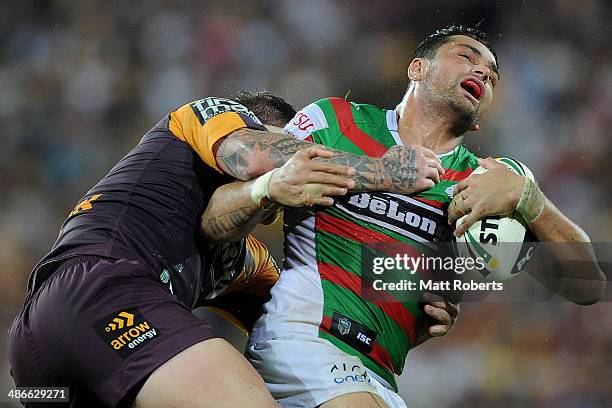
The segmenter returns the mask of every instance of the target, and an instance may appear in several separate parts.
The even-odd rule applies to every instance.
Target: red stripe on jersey
[[[448,205],[444,203],[436,200],[431,200],[418,196],[409,196],[412,198],[419,201],[429,205],[440,209]]]
[[[307,137],[302,140],[304,140],[308,142],[313,142],[313,140],[312,135],[311,135],[307,136]]]
[[[371,157],[380,157],[384,155],[388,149],[388,148],[383,145],[357,127],[354,120],[350,103],[340,98],[328,98],[335,112],[338,122],[340,131],[354,144],[367,155]]]
[[[422,254],[409,244],[406,244],[392,237],[372,230],[355,223],[320,212],[316,215],[315,230],[332,234],[363,244],[391,243],[396,245],[384,246],[380,245],[375,248],[380,252],[389,256],[401,255],[406,254],[413,257],[417,257]]]
[[[376,245],[376,250],[385,255],[393,257],[397,255],[406,255],[410,257],[421,257],[422,253],[409,244],[404,243],[387,235],[373,231],[358,224],[348,221],[320,212],[316,215],[315,226],[315,230],[332,234],[363,244],[369,244],[388,243],[394,245]],[[421,274],[423,278],[430,278],[432,273],[422,268],[417,271]]]
[[[315,230],[331,233],[360,243],[394,243],[399,242],[398,240],[389,236],[364,227],[358,224],[329,215],[322,212],[318,212],[316,217]]]
[[[381,345],[375,341],[372,347],[372,351],[366,355],[374,361],[378,365],[384,367],[392,373],[395,373],[393,366],[390,356],[387,350]],[[331,328],[332,322],[331,318],[327,316],[323,316],[322,322],[319,328],[333,336],[331,332]]]
[[[442,180],[453,181],[460,181],[468,177],[472,173],[474,169],[470,168],[465,169],[467,170],[462,171],[449,169],[445,169],[445,174],[443,174],[441,178]]]
[[[380,308],[387,316],[397,323],[411,341],[411,345],[415,340],[416,320],[409,310],[388,293],[374,290],[370,285],[363,285],[363,292],[360,277],[352,274],[337,266],[323,262],[318,262],[318,268],[321,278],[329,281],[348,290]]]

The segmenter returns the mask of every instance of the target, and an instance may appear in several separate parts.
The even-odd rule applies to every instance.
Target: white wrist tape
[[[251,198],[256,205],[261,206],[261,202],[263,198],[271,199],[269,195],[269,184],[271,176],[279,169],[274,169],[257,178],[254,183],[251,190]]]
[[[546,198],[536,182],[528,178],[525,178],[522,194],[518,204],[516,210],[527,224],[530,224],[536,220],[542,213],[545,206]]]

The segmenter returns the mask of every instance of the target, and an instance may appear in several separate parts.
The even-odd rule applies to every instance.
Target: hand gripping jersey
[[[263,280],[258,284],[269,287],[275,282],[275,272],[269,274],[269,279],[261,276],[276,269],[266,249],[253,238],[213,249],[199,239],[200,217],[216,187],[233,180],[220,173],[212,151],[214,143],[237,129],[246,127],[265,130],[254,114],[241,104],[227,99],[210,97],[187,104],[172,112],[146,133],[137,146],[115,165],[106,176],[84,196],[63,224],[58,238],[51,251],[37,266],[30,277],[29,292],[33,294],[53,271],[58,262],[70,257],[88,255],[112,258],[136,259],[143,262],[155,277],[190,309],[197,307],[200,300],[211,297],[230,285],[247,262],[248,279],[258,276]],[[262,294],[259,287],[251,292],[256,295]]]
[[[361,294],[361,261],[363,244],[404,243],[415,254],[433,254],[438,244],[448,239],[451,234],[447,222],[447,210],[455,184],[470,174],[478,166],[476,157],[461,145],[452,151],[440,156],[446,172],[442,181],[432,189],[410,196],[380,192],[355,194],[337,199],[332,207],[315,211],[304,208],[285,210],[286,260],[279,282],[272,290],[272,300],[264,306],[266,313],[256,325],[253,334],[254,340],[289,335],[310,335],[326,339],[341,350],[360,359],[365,366],[398,391],[393,376],[402,372],[406,356],[416,339],[416,328],[420,320],[425,319],[417,302],[399,302],[389,295],[383,301],[369,300]],[[338,98],[328,98],[316,102],[301,110],[284,129],[291,135],[336,149],[361,155],[380,157],[392,146],[401,144],[395,111],[381,109],[372,105],[350,103]]]

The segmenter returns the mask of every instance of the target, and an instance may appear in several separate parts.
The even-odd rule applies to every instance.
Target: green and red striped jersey
[[[400,301],[391,294],[379,293],[371,298],[363,293],[362,274],[365,248],[373,245],[379,253],[382,244],[401,244],[414,256],[434,254],[439,243],[451,237],[447,219],[447,210],[455,184],[467,176],[478,166],[477,157],[460,144],[455,150],[439,156],[446,171],[441,182],[431,189],[410,196],[381,192],[358,193],[337,199],[333,206],[325,209],[286,209],[285,214],[285,269],[278,284],[272,291],[273,299],[266,307],[265,323],[256,335],[265,336],[264,330],[273,335],[307,334],[324,338],[340,349],[361,359],[365,366],[397,390],[393,375],[402,373],[407,353],[416,342],[416,329],[420,319],[424,318],[417,302]],[[314,142],[339,150],[372,157],[381,157],[391,147],[402,143],[399,136],[396,112],[365,104],[350,103],[340,98],[326,98],[302,108],[284,130],[297,138]]]

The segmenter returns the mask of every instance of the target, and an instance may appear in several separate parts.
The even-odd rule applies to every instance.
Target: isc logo
[[[372,341],[373,340],[361,332],[357,334],[357,339],[362,342],[368,345],[371,345]]]

